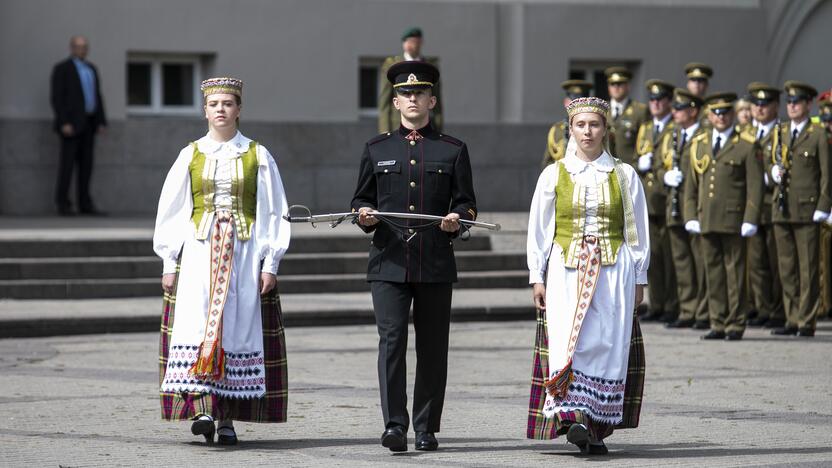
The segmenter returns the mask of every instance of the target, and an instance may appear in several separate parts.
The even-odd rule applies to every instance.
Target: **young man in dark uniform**
[[[413,421],[417,450],[436,450],[439,445],[433,433],[439,432],[446,383],[448,342],[452,287],[457,277],[452,241],[459,233],[461,219],[475,220],[477,212],[468,152],[465,143],[434,130],[429,123],[430,111],[438,101],[431,91],[439,77],[439,71],[430,63],[409,61],[395,64],[388,70],[387,77],[396,92],[392,103],[401,113],[401,127],[368,140],[364,149],[352,209],[359,212],[359,224],[365,232],[375,232],[370,249],[368,272],[379,336],[378,368],[382,409],[385,425],[381,443],[392,451],[407,451],[407,432],[409,424],[406,389],[406,356],[409,312],[412,304],[416,344],[417,363],[413,401]],[[440,225],[425,226],[425,220],[398,219],[383,222],[370,214],[372,210],[444,216]]]

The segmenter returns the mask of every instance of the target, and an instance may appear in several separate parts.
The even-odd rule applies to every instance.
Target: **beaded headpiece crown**
[[[593,97],[583,97],[572,100],[566,108],[570,121],[574,115],[587,112],[599,114],[606,119],[609,113],[609,103],[601,98]]]
[[[228,77],[218,77],[206,79],[202,82],[201,87],[204,97],[213,94],[232,94],[241,97],[243,84],[242,80]]]

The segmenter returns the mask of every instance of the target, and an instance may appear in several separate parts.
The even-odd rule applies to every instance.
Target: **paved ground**
[[[0,340],[0,466],[403,466],[540,466],[589,461],[598,465],[633,466],[832,466],[832,326],[825,321],[815,340],[779,339],[753,329],[742,342],[704,343],[691,331],[668,331],[652,323],[645,326],[648,369],[642,427],[615,433],[609,440],[610,456],[588,460],[563,441],[530,441],[523,439],[534,322],[453,323],[450,378],[439,452],[392,454],[377,444],[382,427],[377,398],[375,367],[376,336],[373,326],[287,328],[290,387],[289,423],[280,425],[238,424],[241,443],[237,448],[206,447],[188,432],[188,423],[163,423],[158,418],[156,353],[158,336],[153,333]]]

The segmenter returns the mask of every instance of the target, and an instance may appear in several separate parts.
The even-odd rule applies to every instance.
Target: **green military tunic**
[[[808,121],[791,144],[790,124],[781,125],[779,140],[783,162],[786,173],[782,185],[775,185],[773,193],[772,220],[779,261],[779,270],[783,288],[783,300],[787,323],[786,328],[814,331],[816,319],[820,311],[819,276],[819,226],[813,222],[813,215],[816,210],[829,213],[832,202],[832,170],[830,156],[830,148],[825,129],[819,125]],[[782,193],[785,198],[785,210],[779,210],[778,198]],[[776,161],[772,158],[765,160],[769,171]]]
[[[569,137],[569,129],[567,121],[563,120],[552,125],[547,135],[546,147],[541,164],[541,169],[564,157],[566,147]]]
[[[653,152],[652,169],[644,173],[639,172],[644,188],[648,211],[650,239],[650,267],[648,271],[648,291],[650,306],[654,314],[661,311],[664,319],[672,321],[676,319],[679,307],[676,282],[666,223],[666,204],[667,196],[663,183],[658,177],[658,172],[661,166],[661,155],[656,155],[656,151],[660,152],[664,142],[670,137],[676,126],[671,118],[657,136],[653,136],[653,122],[651,118],[640,125],[636,140],[636,154],[640,156]]]
[[[388,69],[394,64],[405,60],[403,56],[397,55],[398,56],[389,57],[384,61],[380,70],[380,75],[381,89],[378,101],[378,129],[379,133],[391,132],[399,128],[401,116],[400,111],[396,109],[392,102],[394,95],[393,87],[386,77]],[[437,99],[436,105],[431,112],[431,122],[436,130],[441,132],[443,123],[442,114],[441,83],[437,82],[432,89],[432,93]],[[438,59],[432,58],[427,58],[426,61],[438,68]]]
[[[627,104],[620,115],[611,119],[610,126],[610,146],[611,154],[622,161],[635,166],[637,162],[637,158],[636,143],[639,129],[643,123],[650,120],[648,109],[645,104],[629,99]]]
[[[746,242],[740,235],[741,223],[758,224],[762,199],[763,169],[759,148],[752,135],[735,130],[717,153],[713,153],[713,131],[705,131],[692,140],[690,150],[691,176],[685,180],[684,197],[684,221],[698,220],[700,224],[711,327],[712,331],[723,333],[744,333],[746,317],[745,288]]]

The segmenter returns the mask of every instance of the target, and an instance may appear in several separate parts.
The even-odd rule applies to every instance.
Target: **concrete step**
[[[155,278],[161,274],[161,260],[155,256],[120,256],[116,257],[18,258],[0,258],[0,280],[73,279]],[[282,275],[362,273],[367,269],[367,252],[345,252],[343,253],[288,253],[281,262],[280,271]],[[460,271],[517,270],[525,267],[525,257],[518,253],[499,253],[482,250],[470,250],[456,253],[457,265]]]
[[[81,299],[73,301],[51,300],[0,300],[0,338],[131,332],[159,331],[162,302],[160,297],[149,298]],[[375,323],[370,293],[289,294],[281,292],[281,300],[284,322],[287,327],[302,326],[325,326]],[[528,288],[518,289],[456,289],[453,295],[451,321],[534,320],[535,314]]]
[[[148,237],[113,239],[106,238],[96,239],[0,239],[0,258],[45,258],[153,256],[152,240]],[[325,236],[297,236],[291,239],[290,252],[295,253],[336,252],[367,252],[371,237],[367,235],[327,235]],[[491,244],[488,235],[472,235],[467,241],[458,240],[453,244],[456,251],[491,250]]]
[[[157,276],[144,278],[59,279],[42,279],[0,280],[0,298],[9,299],[74,299],[160,296],[160,280]],[[343,274],[280,275],[278,279],[281,292],[290,294],[309,293],[330,293],[367,291],[366,275],[361,273]],[[524,270],[513,270],[509,271],[469,271],[460,273],[456,288],[521,288],[527,285],[528,272]]]

